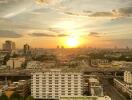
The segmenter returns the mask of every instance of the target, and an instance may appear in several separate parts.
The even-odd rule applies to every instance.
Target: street
[[[106,95],[110,96],[112,100],[127,100],[126,97],[125,97],[114,87],[107,81],[109,80],[104,79],[103,82],[104,90]]]

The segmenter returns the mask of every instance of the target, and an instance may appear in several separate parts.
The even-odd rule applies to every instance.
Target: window
[[[65,80],[61,80],[61,82],[65,82]]]
[[[68,75],[68,77],[71,77],[71,75]]]
[[[57,80],[55,80],[55,84],[58,84],[59,81]]]
[[[65,85],[60,86],[63,87],[65,87]]]
[[[74,77],[77,77],[79,75],[74,75]]]
[[[58,96],[55,96],[55,98],[58,98]]]
[[[55,93],[55,95],[58,95],[58,93]]]
[[[68,93],[68,95],[71,95],[71,93]]]
[[[58,90],[55,90],[55,92],[58,92]]]
[[[52,74],[49,74],[49,76],[52,76]]]
[[[68,80],[71,80],[71,77],[68,77]]]
[[[74,95],[78,95],[76,92]]]
[[[66,78],[62,77],[60,78],[63,80]]]
[[[58,85],[55,85],[55,87],[58,87]]]
[[[62,74],[62,78],[63,77],[66,75]]]
[[[36,96],[36,98],[39,98],[39,96]]]
[[[61,88],[61,90],[65,90],[65,88]]]
[[[43,98],[46,98],[46,96],[43,96]]]
[[[65,84],[65,82],[62,82],[62,84]]]
[[[52,90],[49,90],[49,92],[52,92]]]
[[[52,83],[52,80],[49,80],[49,83]]]
[[[46,79],[44,76],[43,79]]]
[[[51,85],[48,87],[52,87],[52,85]]]
[[[36,93],[36,95],[39,95],[39,93]]]
[[[61,95],[65,95],[65,93],[61,93]]]
[[[39,92],[39,90],[36,90],[36,92]]]
[[[54,75],[58,77],[60,75]]]
[[[60,78],[56,77],[54,78],[57,80]]]

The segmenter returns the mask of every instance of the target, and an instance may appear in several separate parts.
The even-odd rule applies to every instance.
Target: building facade
[[[25,55],[29,54],[30,52],[30,46],[27,44],[26,43],[23,47],[23,51]]]
[[[7,62],[7,67],[11,68],[9,69],[15,69],[23,67],[22,66],[25,62],[25,58],[10,58]]]
[[[124,82],[129,83],[127,84],[131,84],[132,82],[132,72],[130,71],[125,71],[124,74]]]
[[[91,96],[104,96],[103,92],[103,88],[100,83],[98,79],[94,78],[90,77],[92,78],[89,78],[89,83],[88,84],[89,88],[89,92]]]
[[[127,84],[126,82],[119,80],[115,78],[114,81],[114,86],[119,90],[124,93],[126,93],[128,98],[131,100],[132,100],[132,85],[131,84]]]
[[[20,96],[25,97],[29,95],[30,93],[30,80],[20,80],[16,82],[7,81],[7,84],[4,84],[4,82],[1,84],[0,82],[0,95],[4,94],[10,98],[11,95],[15,92],[19,94]]]
[[[108,96],[104,96],[100,97],[96,96],[77,96],[71,97],[73,96],[69,96],[67,97],[60,97],[60,99],[58,100],[110,100],[112,99]]]
[[[31,84],[31,95],[36,99],[59,99],[60,96],[82,96],[83,94],[83,80],[82,73],[74,72],[64,72],[57,70],[54,70],[50,71],[38,72],[32,73]]]

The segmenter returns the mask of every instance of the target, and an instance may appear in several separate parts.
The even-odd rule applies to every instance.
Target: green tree
[[[31,95],[27,97],[26,100],[35,100]]]
[[[9,98],[4,94],[3,93],[0,97],[0,100],[9,100]]]
[[[15,92],[11,95],[10,100],[24,100],[22,96],[21,96],[16,92]]]

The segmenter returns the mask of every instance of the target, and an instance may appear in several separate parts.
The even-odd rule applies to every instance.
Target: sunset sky
[[[95,47],[112,47],[116,46],[119,47],[123,47],[127,46],[132,47],[132,0],[0,0],[0,49],[2,43],[6,40],[11,40],[16,42],[17,48],[21,48],[24,43],[29,43],[32,47],[51,48],[55,47],[58,45],[63,45],[64,47],[68,47],[66,43],[70,38],[77,40],[78,46]]]

